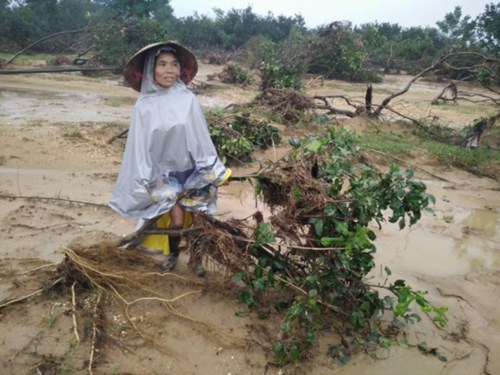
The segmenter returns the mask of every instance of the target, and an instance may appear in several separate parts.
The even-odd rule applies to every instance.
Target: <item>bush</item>
[[[251,83],[252,79],[250,72],[244,68],[234,63],[229,63],[231,64],[226,65],[223,70],[219,75],[224,83],[234,84],[247,85]]]
[[[259,69],[261,77],[261,90],[264,91],[268,89],[277,89],[292,88],[297,90],[302,88],[301,77],[302,70],[298,66],[292,65],[286,65],[276,60],[263,63]]]

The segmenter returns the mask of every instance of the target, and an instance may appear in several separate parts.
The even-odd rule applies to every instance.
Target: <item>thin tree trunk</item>
[[[81,29],[68,31],[64,31],[53,34],[50,35],[42,38],[34,42],[23,49],[13,56],[12,58],[5,62],[5,66],[9,64],[13,61],[19,56],[32,47],[46,40],[57,37],[61,36],[62,35],[83,32],[89,29],[86,27]]]

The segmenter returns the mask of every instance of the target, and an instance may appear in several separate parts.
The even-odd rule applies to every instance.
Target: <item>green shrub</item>
[[[276,89],[292,88],[298,90],[302,88],[301,78],[302,70],[300,66],[296,65],[288,65],[276,60],[264,62],[259,69],[261,78],[261,90],[264,91],[271,88]]]
[[[246,69],[234,63],[229,63],[231,64],[226,65],[223,70],[220,74],[222,82],[227,83],[234,84],[247,85],[251,83],[252,79],[250,72]]]

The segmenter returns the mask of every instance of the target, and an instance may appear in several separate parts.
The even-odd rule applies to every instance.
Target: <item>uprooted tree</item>
[[[378,118],[384,110],[391,111],[401,116],[411,120],[416,124],[420,124],[419,121],[397,112],[390,106],[390,102],[395,98],[408,92],[414,83],[423,78],[429,78],[456,71],[466,72],[466,74],[458,80],[455,81],[450,79],[438,96],[432,100],[432,104],[438,104],[442,102],[452,101],[456,103],[460,100],[473,101],[475,96],[476,100],[489,101],[498,106],[500,100],[498,96],[500,93],[497,88],[500,81],[500,60],[477,53],[473,52],[459,52],[457,53],[451,53],[440,57],[428,67],[417,74],[400,90],[389,95],[378,104],[373,104],[374,110],[367,111],[365,102],[356,101],[346,96],[339,95],[335,96],[315,96],[314,99],[321,101],[324,105],[318,105],[317,109],[327,110],[329,114],[338,114],[350,117],[354,117],[360,114],[366,114]],[[459,84],[465,81],[470,81],[479,82],[481,86],[493,94],[493,96],[488,96],[483,94],[463,92],[458,89]],[[328,98],[339,98],[344,100],[353,110],[338,109],[329,104]],[[453,59],[464,56],[469,56],[473,58],[469,65],[453,65]],[[451,96],[445,96],[447,92],[451,92]],[[373,87],[369,85],[369,91]]]
[[[287,115],[279,119],[286,123],[299,123],[305,118],[305,114],[318,111],[326,116],[345,116],[351,118],[358,116],[365,116],[380,120],[385,112],[390,112],[401,118],[408,120],[420,129],[429,133],[435,138],[445,143],[459,145],[463,144],[463,136],[456,131],[448,129],[454,136],[443,136],[427,125],[425,120],[414,118],[410,115],[397,110],[390,105],[393,99],[406,94],[417,81],[423,79],[434,80],[459,74],[460,79],[454,80],[450,78],[440,93],[432,100],[431,104],[436,105],[442,103],[452,102],[457,105],[462,101],[477,102],[489,102],[496,106],[500,103],[500,92],[498,88],[500,81],[500,60],[475,52],[457,52],[441,56],[429,66],[411,78],[403,88],[390,94],[379,103],[373,102],[373,94],[374,88],[372,84],[368,84],[365,96],[363,101],[344,94],[326,95],[316,95],[311,98],[297,91],[286,89],[273,88],[264,90],[257,98],[259,103],[270,109],[272,113],[280,113]],[[468,91],[459,89],[464,82],[473,82],[479,84],[489,95],[472,90]],[[498,118],[498,114],[488,118],[488,129],[493,126]],[[331,101],[344,101],[348,108],[334,106]]]
[[[236,279],[244,282],[248,287],[240,296],[249,307],[255,307],[267,300],[265,295],[279,289],[286,289],[289,293],[286,301],[280,301],[282,310],[282,338],[273,344],[273,350],[280,363],[305,357],[314,346],[318,332],[328,327],[336,327],[343,337],[342,344],[332,344],[331,355],[344,361],[354,349],[390,340],[391,333],[401,328],[401,321],[411,323],[420,320],[420,316],[412,310],[414,301],[424,313],[430,313],[437,324],[443,326],[446,322],[446,308],[433,306],[425,297],[426,292],[414,290],[403,280],[373,286],[365,279],[375,266],[374,259],[376,233],[368,226],[373,222],[380,226],[386,221],[398,224],[401,229],[414,224],[421,218],[422,211],[428,209],[434,198],[426,192],[425,184],[414,179],[412,170],[402,172],[394,164],[386,173],[382,173],[372,166],[366,164],[352,134],[332,128],[324,135],[296,141],[294,150],[286,157],[277,162],[264,166],[258,174],[257,191],[273,212],[266,221],[258,214],[253,216],[258,220],[250,242],[242,247],[241,241],[232,243],[229,252],[242,251],[248,256],[243,257],[215,256],[216,260],[231,259],[230,269],[237,270]],[[228,254],[227,243],[222,242],[216,230],[205,231],[205,248]],[[392,293],[383,297],[380,290]],[[387,319],[386,312],[392,312],[392,318]],[[386,268],[387,277],[392,273]]]

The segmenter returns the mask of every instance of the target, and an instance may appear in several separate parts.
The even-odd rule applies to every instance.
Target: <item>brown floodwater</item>
[[[439,227],[432,230],[419,224],[408,230],[399,231],[391,226],[382,230],[377,241],[378,252],[384,260],[386,252],[392,257],[398,258],[406,267],[412,270],[434,276],[449,276],[484,270],[500,269],[500,212],[485,209],[469,210],[457,208],[457,214],[453,218],[454,224],[462,230],[450,237],[446,227],[441,231]]]

